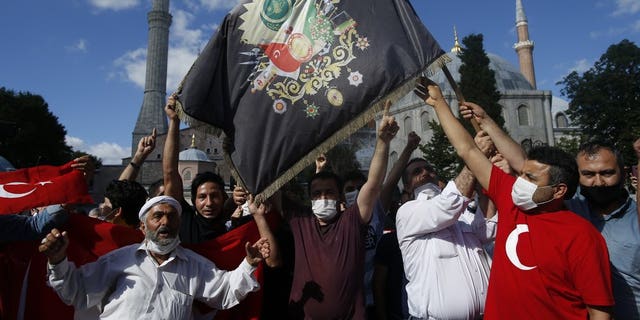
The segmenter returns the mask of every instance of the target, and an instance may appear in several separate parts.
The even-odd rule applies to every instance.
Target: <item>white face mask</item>
[[[156,241],[158,232],[163,228],[168,228],[165,226],[160,226],[156,231],[152,231],[147,228],[147,231],[145,235],[145,245],[147,250],[157,254],[164,255],[168,254],[174,250],[180,243],[179,236],[173,238]]]
[[[147,250],[157,254],[164,255],[171,253],[180,243],[179,237],[174,237],[176,238],[172,238],[170,242],[166,244],[160,244],[152,240],[148,239],[146,241],[146,248]]]
[[[539,187],[535,184],[525,179],[518,177],[516,181],[513,186],[511,196],[514,203],[520,210],[527,211],[533,209],[539,206],[553,201],[553,197],[546,201],[539,203],[534,202],[532,198],[536,190],[539,188],[553,187],[551,185],[542,187]]]
[[[346,207],[350,207],[356,202],[358,194],[358,190],[354,190],[354,191],[346,193],[345,194]]]
[[[319,219],[326,222],[329,221],[335,217],[337,213],[337,200],[321,199],[319,200],[312,200],[312,210],[315,216]]]

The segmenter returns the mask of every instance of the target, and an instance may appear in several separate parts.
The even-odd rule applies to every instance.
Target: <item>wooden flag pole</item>
[[[459,102],[460,103],[464,103],[465,101],[464,97],[459,87],[453,78],[453,77],[445,64],[444,66],[443,64],[442,69],[449,83],[453,89],[456,96]],[[473,127],[476,132],[480,131],[481,129],[478,123],[475,119],[471,118],[470,120]]]

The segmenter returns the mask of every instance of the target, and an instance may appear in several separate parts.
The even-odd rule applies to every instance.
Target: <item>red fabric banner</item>
[[[0,278],[0,295],[0,319],[14,319],[16,315],[22,280],[30,256],[31,260],[27,286],[25,319],[73,319],[73,308],[64,304],[47,284],[46,269],[46,256],[37,252],[35,242],[31,253],[17,260],[13,258],[16,251],[12,249],[15,244],[7,245],[4,249],[4,260],[11,263],[0,269]],[[67,226],[70,242],[67,254],[69,260],[74,262],[77,266],[97,260],[100,256],[123,246],[141,242],[144,238],[140,230],[108,223],[81,215],[72,214]],[[235,269],[246,255],[244,243],[257,241],[259,234],[255,222],[252,221],[215,239],[196,245],[187,247],[213,261],[218,268],[225,270]],[[262,290],[250,294],[238,305],[228,310],[221,310],[216,315],[216,319],[259,319],[262,301]],[[262,263],[254,274],[262,286]],[[207,309],[206,306],[196,304],[195,307]]]
[[[0,173],[0,214],[5,214],[16,213],[33,208],[43,206],[54,204],[75,203],[92,203],[93,201],[88,192],[88,188],[82,172],[71,167],[72,161],[62,166],[38,166],[19,170],[11,172],[6,172]]]

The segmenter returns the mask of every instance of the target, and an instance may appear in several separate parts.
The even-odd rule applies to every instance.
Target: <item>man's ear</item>
[[[568,188],[566,184],[562,183],[560,183],[555,187],[556,189],[554,192],[554,199],[564,199],[564,197],[567,192]]]
[[[141,230],[144,235],[146,235],[146,227],[144,222],[142,221],[140,221],[139,229]]]

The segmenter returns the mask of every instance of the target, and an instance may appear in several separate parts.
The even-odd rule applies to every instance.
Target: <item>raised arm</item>
[[[282,264],[278,244],[266,218],[266,214],[270,213],[271,206],[267,203],[262,203],[258,205],[253,201],[253,197],[249,194],[248,204],[249,202],[249,210],[253,217],[258,229],[261,238],[267,239],[271,253],[264,259],[268,267],[277,267]]]
[[[399,128],[394,118],[388,115],[391,104],[388,100],[385,105],[383,115],[377,135],[376,145],[369,170],[367,182],[362,187],[358,195],[357,201],[362,221],[367,224],[370,221],[375,203],[382,189],[382,184],[385,178],[389,152],[389,143],[393,139]]]
[[[635,142],[634,140],[633,146],[637,159],[637,164],[640,169],[640,138],[638,138]],[[640,191],[636,185],[636,202],[640,201]],[[637,206],[637,213],[639,217],[640,218],[640,206]],[[640,220],[639,218],[638,221],[640,221]]]
[[[121,174],[118,180],[128,180],[135,181],[142,165],[150,153],[155,149],[156,143],[156,139],[157,133],[155,127],[150,135],[144,137],[139,141],[136,152],[132,158],[130,162],[125,168]]]
[[[520,172],[526,159],[526,154],[519,144],[515,141],[494,122],[481,107],[474,103],[469,102],[465,102],[460,105],[460,113],[464,119],[475,119],[483,130],[490,136],[496,148],[516,171]]]
[[[383,185],[380,197],[381,202],[384,209],[386,212],[390,209],[393,191],[397,185],[402,176],[404,169],[409,161],[414,150],[419,146],[421,139],[415,132],[411,131],[408,135],[407,139],[407,143],[404,148],[399,157],[389,172]]]
[[[175,109],[175,95],[171,95],[168,99],[167,103],[165,107],[165,112],[169,119],[167,136],[165,142],[163,156],[163,176],[165,189],[164,194],[172,197],[181,202],[184,200],[182,179],[179,174],[178,168],[179,146],[179,128],[180,122]]]
[[[456,150],[457,154],[463,159],[467,166],[484,188],[488,190],[492,165],[488,159],[476,145],[472,137],[453,114],[449,106],[445,100],[439,87],[432,81],[424,77],[419,79],[416,88],[414,92],[428,104],[433,106],[440,121],[442,127],[450,142]]]

